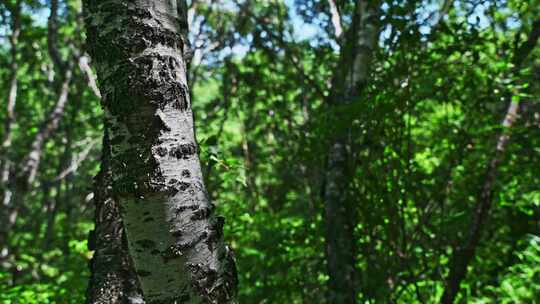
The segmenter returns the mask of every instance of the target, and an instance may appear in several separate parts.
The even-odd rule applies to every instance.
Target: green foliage
[[[502,133],[511,135],[493,186],[493,204],[478,247],[457,301],[475,303],[540,303],[540,171],[539,110],[540,47],[536,47],[518,69],[515,65],[516,48],[526,40],[540,14],[538,1],[456,1],[438,25],[434,25],[443,1],[385,1],[381,36],[368,83],[357,101],[341,107],[329,107],[331,77],[339,68],[339,40],[335,39],[327,1],[298,0],[294,1],[197,1],[192,29],[195,54],[190,73],[197,134],[201,150],[202,165],[210,196],[226,219],[225,236],[236,255],[240,285],[240,303],[326,303],[325,218],[322,196],[328,142],[337,131],[350,130],[351,147],[349,196],[353,199],[358,222],[355,228],[359,303],[437,303],[444,291],[453,253],[469,233],[471,219],[485,181],[486,169],[495,154],[497,136]],[[37,180],[27,193],[8,245],[14,252],[0,263],[0,303],[83,303],[88,277],[87,263],[92,254],[86,247],[87,233],[92,229],[91,183],[99,165],[102,112],[97,99],[88,87],[86,75],[76,68],[67,106],[59,128],[45,145]],[[22,161],[57,97],[60,84],[47,49],[46,2],[24,0],[17,75],[19,85],[12,148],[5,153],[15,164]],[[72,47],[83,49],[78,17],[79,1],[60,1],[60,46],[64,57]],[[4,110],[8,94],[10,47],[0,44],[0,105]],[[9,10],[15,1],[0,3],[0,41],[5,41],[11,30]],[[521,104],[521,113],[510,131],[500,126],[510,100]],[[55,182],[55,178],[92,143],[93,147],[74,172]],[[349,26],[356,1],[337,1],[345,29]],[[0,110],[0,121],[6,121],[6,113]]]

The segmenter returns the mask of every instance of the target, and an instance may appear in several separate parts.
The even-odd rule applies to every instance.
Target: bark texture
[[[214,206],[209,200],[203,182],[193,124],[190,96],[186,78],[185,39],[187,31],[186,6],[183,1],[154,1],[146,0],[128,1],[112,0],[106,1],[86,0],[85,5],[89,49],[97,68],[103,105],[106,113],[107,126],[110,132],[113,197],[118,201],[128,241],[130,253],[147,303],[235,303],[237,280],[233,254],[224,243],[222,232],[224,219],[213,214]]]
[[[450,271],[445,283],[445,289],[440,303],[447,304],[453,304],[459,292],[460,285],[467,274],[467,268],[473,259],[477,248],[480,242],[485,223],[489,218],[491,208],[493,204],[495,187],[499,168],[504,156],[510,137],[510,132],[519,114],[520,105],[512,100],[511,96],[508,96],[508,107],[501,124],[502,128],[501,133],[497,136],[494,156],[490,161],[486,170],[483,184],[478,196],[477,201],[471,221],[466,239],[459,247],[455,248],[451,260]],[[512,61],[514,65],[513,73],[519,73],[523,63],[526,58],[532,51],[536,45],[540,35],[540,20],[536,20],[533,24],[533,29],[530,33],[527,40],[516,51]]]
[[[354,230],[356,223],[356,209],[347,195],[351,169],[349,165],[349,130],[341,128],[335,128],[335,133],[329,146],[323,198],[325,206],[326,236],[326,250],[329,279],[329,303],[356,303],[355,257],[356,256]],[[364,1],[358,2],[351,27],[346,34],[345,41],[340,54],[340,61],[334,76],[332,86],[332,92],[329,102],[333,112],[339,112],[340,108],[355,102],[360,102],[360,95],[368,79],[370,62],[378,39],[380,9],[377,1],[369,3]]]
[[[107,131],[105,131],[100,171],[95,179],[94,191],[95,213],[95,229],[91,233],[89,239],[89,249],[95,251],[90,264],[91,276],[87,292],[87,304],[143,304],[142,292],[128,252],[127,241],[123,227],[118,204],[111,196],[110,146]]]

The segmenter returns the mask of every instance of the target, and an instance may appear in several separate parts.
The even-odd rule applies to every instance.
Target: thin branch
[[[57,18],[58,4],[58,0],[51,0],[51,4],[50,13],[48,20],[48,50],[52,61],[57,68],[63,73],[67,68],[66,64],[62,59],[57,45],[58,35],[58,22]]]
[[[276,42],[277,42],[284,51],[286,59],[290,61],[290,62],[300,75],[302,79],[306,82],[306,84],[315,89],[316,93],[323,99],[325,99],[326,95],[323,90],[316,81],[307,75],[305,71],[301,66],[300,60],[291,51],[289,47],[287,42],[283,39],[282,35],[278,35],[271,29],[267,25],[268,21],[255,15],[247,6],[248,2],[247,1],[245,6],[240,3],[236,0],[233,2],[240,8],[242,12],[246,13],[250,18],[254,19],[258,25],[262,27],[265,32]]]
[[[510,138],[510,132],[518,116],[520,108],[518,103],[511,101],[511,95],[507,96],[508,104],[507,110],[501,125],[503,129],[497,137],[495,154],[489,163],[485,175],[484,182],[479,195],[466,240],[461,246],[455,248],[451,260],[450,272],[446,281],[444,293],[441,299],[441,303],[446,304],[452,304],[454,301],[459,291],[461,282],[467,276],[467,268],[474,257],[484,229],[485,223],[489,217],[490,210],[493,203],[494,190],[499,167],[502,161],[508,143]],[[515,52],[512,62],[514,65],[513,73],[519,72],[522,64],[535,47],[540,37],[540,19],[533,22],[533,28],[528,37],[527,41],[522,44]]]
[[[438,11],[437,18],[434,23],[432,27],[431,32],[437,30],[440,25],[440,24],[444,17],[448,14],[454,3],[454,0],[445,0],[440,10]]]
[[[76,172],[81,163],[85,161],[90,153],[94,147],[98,142],[98,140],[94,140],[90,141],[86,146],[86,147],[81,153],[71,160],[71,162],[70,166],[66,168],[55,177],[52,181],[53,183],[61,180],[72,173]]]
[[[340,40],[341,37],[343,32],[342,21],[342,19],[338,8],[335,1],[333,0],[328,0],[328,5],[329,3],[330,9],[331,21],[334,28],[334,32],[336,39],[336,40]]]
[[[50,113],[47,119],[43,124],[32,142],[30,151],[23,161],[21,176],[23,179],[18,183],[26,189],[35,179],[37,172],[43,148],[45,142],[58,127],[60,120],[63,115],[65,106],[68,99],[69,86],[71,82],[72,74],[72,70],[69,68],[64,76],[64,80],[61,87],[56,104]]]
[[[101,94],[96,82],[96,77],[89,65],[89,57],[86,55],[84,55],[80,57],[78,62],[80,70],[85,74],[88,81],[88,85],[93,93],[96,97],[101,98]]]

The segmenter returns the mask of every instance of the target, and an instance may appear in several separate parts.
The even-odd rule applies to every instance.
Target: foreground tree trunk
[[[475,256],[476,250],[480,242],[485,223],[489,218],[491,208],[493,204],[496,181],[500,165],[505,154],[510,137],[510,133],[519,114],[520,105],[512,100],[511,96],[507,96],[508,105],[507,110],[501,124],[502,128],[501,133],[497,136],[494,156],[490,161],[487,166],[482,187],[478,195],[477,201],[466,238],[461,245],[454,249],[453,254],[451,258],[450,271],[445,283],[445,289],[441,299],[441,303],[446,304],[453,304],[459,292],[461,283],[467,274],[467,268]],[[513,73],[518,74],[524,61],[535,47],[540,36],[540,19],[534,22],[532,31],[529,34],[527,41],[522,44],[516,51],[512,60],[514,66]]]
[[[89,249],[95,251],[90,264],[91,276],[87,292],[87,304],[143,304],[141,289],[128,252],[127,242],[118,205],[111,195],[110,148],[108,134],[105,130],[100,172],[95,178],[94,198],[95,206],[95,230],[90,234],[89,243]]]
[[[329,146],[323,196],[325,208],[326,234],[326,252],[329,281],[329,303],[337,304],[356,303],[355,262],[356,253],[354,231],[356,223],[356,209],[347,195],[351,171],[349,159],[349,129],[337,127]],[[331,96],[329,102],[331,112],[338,113],[341,108],[355,102],[360,102],[359,98],[367,81],[371,57],[376,46],[379,30],[379,7],[377,1],[370,2],[358,2],[351,27],[346,34],[340,57],[340,61],[333,79]],[[339,121],[335,117],[330,121]],[[344,126],[350,124],[341,122]]]
[[[190,97],[186,79],[185,40],[187,31],[186,8],[184,1],[152,1],[148,0],[128,1],[115,0],[107,1],[85,0],[89,49],[97,68],[103,105],[106,112],[107,127],[110,132],[113,197],[119,204],[131,254],[146,303],[234,303],[237,283],[236,271],[232,253],[224,243],[222,233],[224,219],[213,215],[214,205],[209,201],[203,181],[194,131]]]

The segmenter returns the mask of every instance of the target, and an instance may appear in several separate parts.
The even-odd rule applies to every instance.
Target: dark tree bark
[[[140,304],[144,303],[139,283],[128,252],[127,241],[121,218],[118,204],[111,196],[110,146],[107,131],[105,131],[100,173],[95,177],[94,192],[95,214],[95,229],[91,233],[89,239],[89,249],[95,251],[90,264],[91,276],[87,292],[87,304]]]
[[[130,253],[147,303],[235,303],[237,279],[232,253],[224,243],[222,232],[224,219],[213,214],[214,205],[209,201],[202,178],[186,76],[185,47],[187,29],[185,1],[155,1],[145,0],[131,1],[111,0],[107,1],[85,0],[89,51],[96,65],[111,144],[112,196],[118,203],[127,235]]]
[[[480,242],[485,223],[489,219],[491,206],[492,207],[496,181],[499,168],[504,156],[510,137],[510,132],[519,114],[520,105],[512,100],[511,96],[508,96],[508,107],[501,125],[502,129],[501,133],[497,136],[494,156],[490,161],[486,170],[482,187],[477,197],[477,201],[466,238],[460,246],[454,249],[450,265],[450,271],[445,283],[445,289],[440,303],[449,304],[454,303],[455,299],[459,292],[461,282],[465,279],[467,272],[467,268],[473,259],[477,248]],[[535,47],[540,36],[540,20],[533,22],[533,28],[528,37],[527,41],[522,44],[516,51],[512,60],[514,67],[513,72],[518,74],[525,59],[532,51]]]
[[[356,209],[347,195],[351,171],[349,159],[349,129],[336,127],[329,145],[327,156],[327,165],[323,194],[325,208],[326,242],[326,255],[329,279],[329,303],[340,304],[356,303],[355,257],[356,256],[354,230],[356,223]],[[332,92],[329,99],[330,111],[339,113],[340,108],[360,101],[360,95],[367,81],[371,58],[378,39],[380,8],[376,1],[371,3],[365,2],[357,2],[356,10],[351,27],[347,32],[340,56],[340,60],[332,82]],[[334,117],[330,121],[342,121]],[[345,126],[349,123],[340,122]]]

